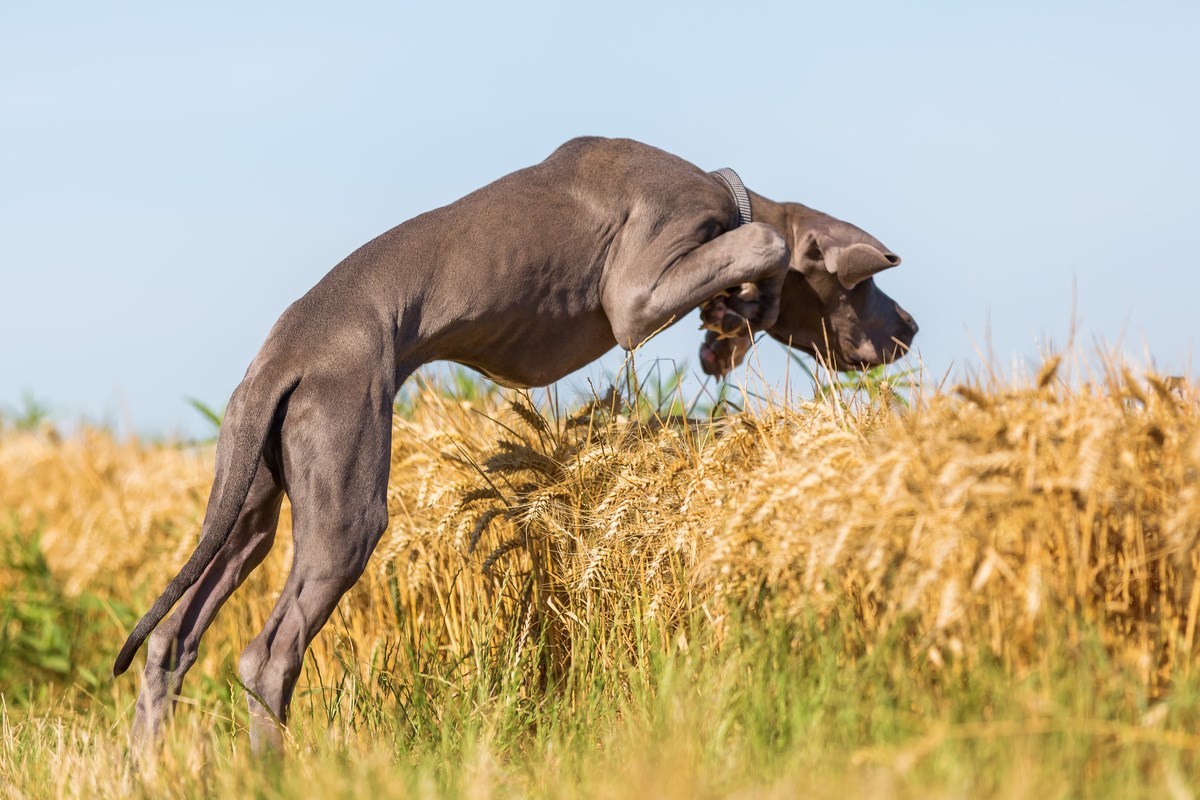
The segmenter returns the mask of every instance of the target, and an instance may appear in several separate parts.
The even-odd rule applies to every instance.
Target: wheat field
[[[313,646],[296,695],[286,761],[261,764],[250,758],[236,659],[270,609],[291,560],[286,504],[275,550],[224,610],[202,644],[160,759],[138,766],[126,748],[138,681],[107,676],[124,634],[194,547],[213,467],[212,446],[123,440],[90,428],[63,437],[48,426],[0,433],[0,793],[7,797],[249,796],[684,797],[1193,797],[1200,778],[1196,623],[1200,610],[1200,388],[1188,381],[1128,370],[1109,358],[1092,374],[1054,355],[1036,375],[901,393],[884,380],[868,392],[824,391],[805,403],[747,399],[745,410],[698,421],[667,417],[621,391],[563,410],[538,395],[484,392],[467,399],[426,384],[394,419],[389,528],[368,568]]]

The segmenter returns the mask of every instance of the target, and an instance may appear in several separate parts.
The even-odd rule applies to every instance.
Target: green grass
[[[1112,662],[1103,646],[1085,635],[1076,644],[1046,639],[1038,667],[1017,675],[980,653],[968,672],[952,659],[940,666],[905,660],[902,633],[867,648],[853,624],[767,621],[753,609],[719,621],[724,637],[702,613],[666,629],[646,619],[648,598],[632,595],[623,599],[635,635],[583,621],[570,631],[569,662],[557,670],[549,666],[535,630],[517,630],[500,639],[493,652],[470,652],[471,665],[451,661],[435,648],[422,649],[404,632],[367,654],[345,640],[336,647],[338,668],[319,675],[311,658],[296,695],[287,766],[257,763],[248,753],[244,699],[229,659],[216,676],[193,675],[157,769],[135,770],[125,749],[135,683],[102,677],[118,640],[110,611],[96,597],[65,598],[37,556],[36,539],[8,536],[5,567],[23,577],[22,589],[0,598],[0,659],[4,704],[0,733],[0,783],[11,797],[93,796],[384,797],[764,796],[869,797],[1182,797],[1200,774],[1200,738],[1187,733],[1200,726],[1200,686],[1191,678],[1177,682],[1167,700],[1150,703],[1133,668]],[[393,669],[399,660],[422,665],[410,674]]]
[[[21,406],[16,408],[6,408],[0,407],[0,430],[9,425],[19,431],[36,431],[52,419],[52,409],[47,403],[39,399],[31,392],[27,390],[22,393]]]
[[[0,798],[83,797],[532,797],[557,798],[876,797],[1190,798],[1200,780],[1200,681],[1183,658],[1159,681],[1147,680],[1155,665],[1136,660],[1155,647],[1117,647],[1091,626],[1102,616],[1052,601],[1011,648],[990,648],[979,630],[960,647],[929,648],[928,625],[904,616],[877,635],[856,616],[857,595],[821,615],[779,610],[796,598],[775,595],[767,584],[720,603],[697,597],[661,612],[636,555],[594,595],[603,613],[547,613],[553,595],[528,592],[529,571],[502,570],[487,598],[476,610],[438,608],[461,599],[485,560],[486,548],[448,566],[442,592],[418,607],[402,605],[395,587],[377,597],[369,637],[352,639],[353,624],[335,614],[307,661],[296,693],[285,761],[253,759],[249,751],[245,694],[235,673],[236,655],[271,601],[263,585],[252,604],[235,600],[204,640],[205,664],[190,675],[160,758],[138,765],[127,747],[138,681],[107,677],[114,652],[159,585],[69,592],[46,559],[36,524],[19,522],[0,519]],[[617,387],[623,413],[644,420],[723,413],[725,395],[682,397],[679,370],[658,364],[641,381],[631,374]],[[816,395],[865,392],[870,407],[905,409],[911,373],[875,371],[853,383],[809,371]],[[440,385],[443,396],[470,407],[467,418],[522,438],[493,414],[497,405],[469,374],[460,371]],[[525,439],[551,451],[536,421]],[[475,648],[448,646],[438,615],[458,642],[473,642]],[[122,534],[115,528],[93,534],[99,547]],[[401,416],[414,417],[414,396],[401,397]],[[978,571],[964,564],[964,589]],[[194,404],[215,426],[218,413]],[[693,591],[686,574],[676,583]]]

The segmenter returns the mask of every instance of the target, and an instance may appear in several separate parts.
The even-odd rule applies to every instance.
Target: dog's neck
[[[754,221],[766,223],[777,229],[793,247],[809,226],[809,221],[816,217],[824,215],[819,212],[794,202],[778,203],[749,190],[752,212]]]
[[[754,192],[749,192],[753,217],[756,222],[763,222],[775,228],[787,238],[790,233],[790,223],[788,209],[784,204],[775,202]]]

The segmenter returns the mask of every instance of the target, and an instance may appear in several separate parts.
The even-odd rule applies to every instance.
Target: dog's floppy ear
[[[807,232],[797,232],[796,240],[807,239],[807,247],[799,248],[801,271],[823,268],[827,272],[837,277],[841,285],[848,290],[865,280],[884,270],[898,265],[902,260],[871,235],[857,227],[818,212],[816,219],[807,222]]]
[[[855,243],[847,246],[835,246],[823,248],[823,253],[827,269],[836,275],[844,288],[850,289],[862,281],[884,270],[899,265],[900,256],[881,250],[868,243]]]

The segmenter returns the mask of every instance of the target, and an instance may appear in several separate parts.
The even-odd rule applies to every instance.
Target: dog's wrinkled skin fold
[[[140,748],[156,742],[187,670],[196,660],[199,640],[224,602],[270,551],[283,493],[292,501],[294,562],[277,604],[240,659],[239,672],[250,694],[252,749],[281,749],[290,700],[308,646],[343,595],[359,578],[387,524],[386,504],[393,400],[401,384],[420,364],[451,359],[510,386],[543,386],[592,361],[615,345],[630,348],[727,289],[729,308],[782,342],[811,351],[826,351],[840,366],[859,367],[887,362],[906,349],[917,329],[909,316],[875,286],[871,275],[900,261],[862,230],[796,204],[777,204],[752,193],[753,223],[738,227],[735,201],[721,180],[668,153],[630,140],[586,138],[569,141],[542,163],[511,174],[453,203],[401,224],[355,251],[282,314],[230,400],[217,445],[216,472],[198,548],[135,628],[116,660],[114,675],[124,672],[148,636],[148,653],[133,731]],[[748,339],[710,335],[701,356],[706,372],[723,374],[743,356]],[[737,288],[754,283],[755,302],[738,305]]]

